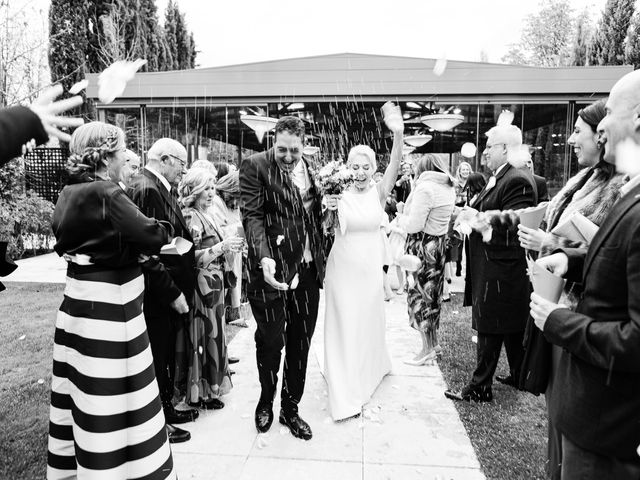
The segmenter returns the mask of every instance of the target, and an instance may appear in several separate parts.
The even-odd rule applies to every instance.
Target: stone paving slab
[[[216,479],[367,479],[484,479],[474,451],[453,404],[444,397],[445,382],[436,364],[422,367],[413,367],[402,363],[402,359],[412,353],[419,345],[418,335],[407,325],[405,296],[399,296],[384,304],[388,320],[387,341],[393,361],[393,372],[384,378],[360,418],[334,423],[329,414],[326,384],[321,372],[324,307],[322,296],[317,327],[310,354],[306,389],[299,411],[315,432],[313,439],[307,442],[295,438],[278,423],[279,397],[274,404],[275,422],[267,434],[257,434],[253,422],[253,414],[259,393],[253,336],[255,324],[239,332],[229,346],[230,354],[242,360],[234,366],[234,390],[223,398],[227,406],[222,410],[202,413],[198,421],[182,426],[192,432],[192,441],[172,446],[178,473],[181,478]]]

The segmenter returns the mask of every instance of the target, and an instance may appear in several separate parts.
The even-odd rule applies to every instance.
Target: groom
[[[252,155],[242,162],[239,174],[242,218],[248,244],[249,278],[247,293],[257,325],[255,336],[257,363],[261,388],[261,394],[255,413],[256,429],[262,433],[268,431],[273,421],[273,401],[275,397],[282,349],[286,344],[279,422],[288,427],[294,436],[307,440],[312,437],[311,427],[298,415],[298,405],[303,395],[309,347],[316,323],[320,289],[323,283],[325,262],[321,229],[321,198],[302,154],[304,143],[304,123],[297,117],[288,116],[279,119],[275,128],[274,147],[268,151]]]

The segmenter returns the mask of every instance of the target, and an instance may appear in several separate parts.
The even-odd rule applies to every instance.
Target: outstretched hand
[[[65,142],[69,142],[71,138],[70,135],[59,130],[58,127],[78,127],[85,122],[80,118],[75,118],[58,115],[82,104],[83,100],[81,96],[76,96],[61,100],[54,101],[63,91],[63,86],[59,84],[43,91],[37,99],[33,102],[29,108],[38,116],[46,132],[52,137],[56,137]]]
[[[263,272],[263,277],[266,283],[278,290],[289,290],[289,285],[285,283],[278,282],[275,278],[276,268],[276,261],[270,258],[266,257],[261,259],[261,264]]]

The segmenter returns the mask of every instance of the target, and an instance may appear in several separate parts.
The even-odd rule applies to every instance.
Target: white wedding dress
[[[376,187],[372,187],[366,193],[345,192],[338,204],[340,231],[336,231],[335,240],[328,258],[325,279],[324,372],[327,383],[331,415],[335,421],[359,414],[363,405],[367,403],[383,378],[392,368],[385,340],[385,316],[383,278],[383,251],[380,239],[380,228],[383,212]]]

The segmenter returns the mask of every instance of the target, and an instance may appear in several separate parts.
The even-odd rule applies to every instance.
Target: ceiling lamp
[[[291,111],[296,110],[300,110],[305,108],[305,104],[304,103],[296,102],[297,103],[292,103],[287,106],[287,110]]]
[[[415,149],[415,147],[409,146],[404,146],[402,152],[403,156],[412,153]]]
[[[415,102],[409,101],[410,102],[406,102],[406,107],[411,109],[420,110],[423,108],[422,105],[419,104]]]
[[[316,146],[305,146],[303,150],[303,154],[306,155],[311,156],[317,154],[320,150],[320,148]]]
[[[250,128],[255,132],[259,142],[262,143],[263,139],[265,133],[271,130],[276,126],[278,119],[273,118],[269,117],[252,115],[242,115],[240,118],[242,122]]]
[[[464,116],[459,114],[454,114],[440,113],[436,114],[428,115],[421,117],[422,124],[423,123],[437,131],[441,132],[448,131],[454,128],[464,121]]]
[[[477,150],[476,145],[470,142],[467,142],[462,145],[461,150],[461,155],[466,158],[474,158],[476,154]]]
[[[415,147],[420,147],[424,145],[433,139],[432,135],[412,135],[410,136],[404,136],[404,142],[408,145]]]

